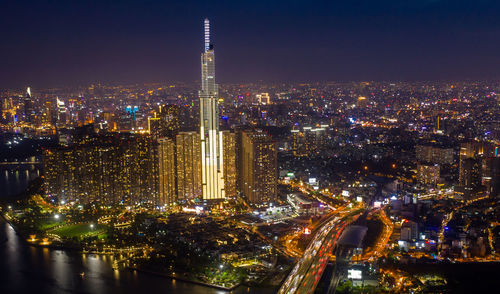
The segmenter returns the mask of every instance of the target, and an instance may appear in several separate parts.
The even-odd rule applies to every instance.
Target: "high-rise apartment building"
[[[201,197],[201,162],[200,157],[201,155],[199,133],[195,132],[180,132],[176,137],[176,157],[177,179],[177,196],[179,201],[190,200]]]
[[[158,169],[158,204],[161,206],[167,205],[171,205],[177,200],[176,189],[176,184],[175,151],[175,143],[173,139],[167,138],[158,139],[157,153]]]
[[[226,131],[222,131],[223,137],[223,153],[224,157],[223,159],[224,167],[223,165],[224,183],[224,188],[226,197],[236,196],[237,192],[236,183],[237,176],[236,167],[236,135],[234,132]]]
[[[472,196],[475,193],[485,190],[483,184],[483,175],[486,175],[487,171],[486,170],[487,166],[484,161],[491,157],[494,157],[494,147],[490,143],[475,141],[462,143],[460,147],[459,174],[459,184],[458,191],[463,192],[466,197]]]
[[[97,136],[86,136],[84,140],[66,147],[62,147],[45,150],[43,156],[45,176],[45,188],[46,194],[68,202],[89,203],[96,202],[108,205],[121,203],[130,204],[149,203],[157,205],[161,204],[158,199],[158,173],[155,162],[155,147],[157,143],[146,137],[140,136],[119,137],[113,136]]]
[[[203,200],[215,200],[225,198],[224,187],[223,162],[223,137],[219,131],[218,85],[215,82],[215,58],[213,46],[210,42],[210,24],[208,19],[204,20],[204,32],[205,36],[204,43],[204,51],[201,56],[201,90],[199,91],[200,107],[200,127],[201,149],[202,187]]]
[[[242,185],[242,194],[247,198],[250,203],[256,204],[260,204],[272,202],[276,201],[277,191],[277,146],[270,136],[261,131],[244,131],[242,134],[242,172],[239,176],[241,177],[240,182]]]
[[[418,164],[417,167],[417,180],[421,183],[428,185],[437,185],[439,181],[440,175],[440,166],[437,164]]]
[[[168,137],[174,139],[179,130],[179,109],[177,105],[164,105],[159,107],[159,112],[155,113],[155,117],[148,119],[148,126],[149,132],[153,137],[158,138]]]
[[[500,157],[490,157],[486,158],[483,162],[482,173],[482,182],[483,186],[485,186],[487,191],[489,195],[495,197],[500,195]]]
[[[45,104],[44,117],[43,122],[46,124],[55,125],[57,118],[55,114],[55,110],[52,101],[46,101]]]
[[[443,165],[449,165],[453,164],[454,160],[454,152],[453,148],[448,148],[439,146],[427,145],[416,145],[416,157],[420,162],[431,163],[435,163]]]
[[[306,156],[312,156],[317,154],[321,152],[327,148],[327,137],[328,135],[326,129],[329,126],[325,125],[320,126],[322,127],[312,127],[306,126],[301,129],[295,129],[291,130],[291,148],[294,155],[299,157]]]

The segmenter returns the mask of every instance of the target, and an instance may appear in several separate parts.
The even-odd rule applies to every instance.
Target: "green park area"
[[[38,222],[38,228],[43,231],[46,231],[58,226],[62,225],[65,223],[62,221],[54,220],[50,218],[43,218],[45,219],[40,219],[36,222]]]
[[[80,224],[66,225],[53,230],[49,232],[56,235],[62,237],[71,238],[75,237],[80,238],[89,237],[93,237],[104,238],[106,235],[106,226],[97,224],[98,225],[94,225],[87,223]]]

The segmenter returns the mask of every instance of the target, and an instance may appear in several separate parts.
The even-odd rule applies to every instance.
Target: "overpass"
[[[343,230],[349,222],[358,217],[360,213],[353,216],[350,215],[342,217],[335,217],[329,221],[319,229],[306,249],[302,257],[294,267],[278,291],[278,294],[282,294],[295,293],[299,294],[306,293],[313,293],[320,279],[327,264],[330,254],[333,249]]]
[[[345,229],[342,233],[337,243],[335,251],[336,260],[334,272],[329,285],[327,293],[331,294],[335,293],[335,291],[340,280],[345,277],[345,274],[352,257],[355,249],[361,247],[362,241],[368,229],[366,226],[352,225]]]

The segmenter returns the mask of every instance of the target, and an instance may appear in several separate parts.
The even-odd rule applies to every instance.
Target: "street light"
[[[93,229],[94,228],[94,224],[90,224],[90,228]]]
[[[59,214],[55,214],[54,217],[57,221],[60,217],[60,215]]]

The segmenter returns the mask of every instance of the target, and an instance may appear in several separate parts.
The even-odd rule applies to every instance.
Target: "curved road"
[[[361,213],[354,216],[334,217],[330,220],[322,227],[318,231],[305,251],[303,256],[297,263],[284,282],[278,292],[278,294],[299,293],[313,293],[322,275],[327,263],[332,250],[345,226],[352,221],[352,219],[360,215]]]

